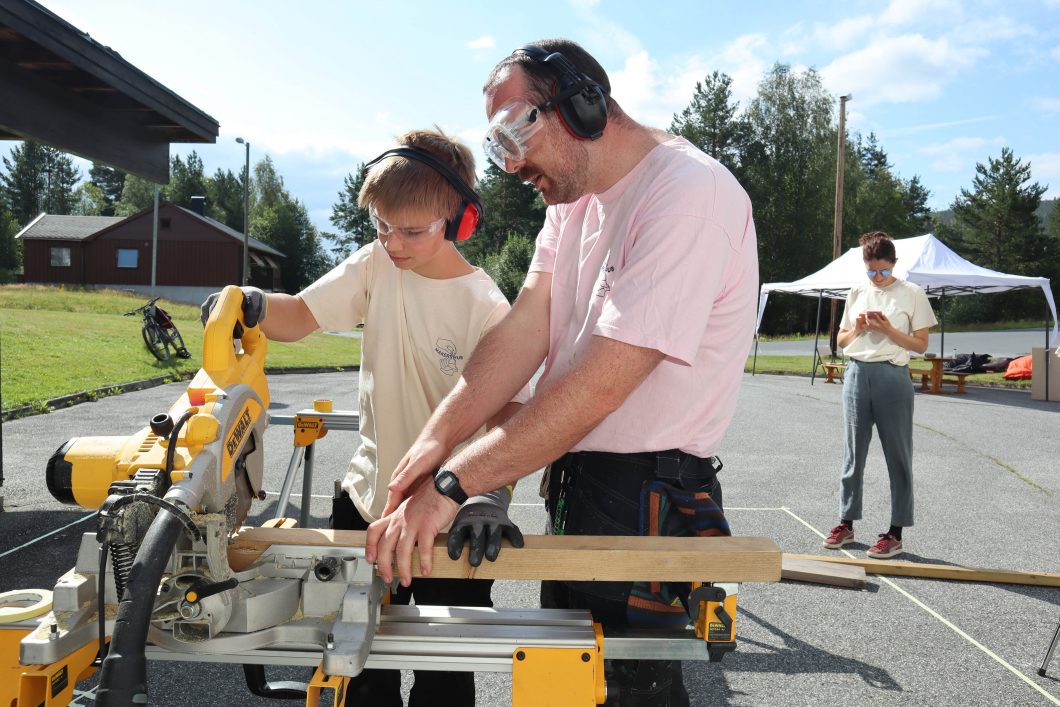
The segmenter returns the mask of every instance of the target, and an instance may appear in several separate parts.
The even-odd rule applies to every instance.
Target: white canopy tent
[[[1058,332],[1057,313],[1048,278],[1005,274],[978,266],[962,258],[931,234],[921,236],[894,240],[897,255],[894,276],[919,284],[930,298],[1000,292],[1020,289],[1042,288],[1053,322],[1052,332],[1045,335],[1046,348],[1056,341]],[[860,246],[851,249],[819,271],[791,283],[768,283],[761,286],[756,336],[768,297],[771,292],[784,292],[819,298],[845,299],[852,285],[866,282],[865,268]],[[944,299],[942,299],[942,330],[943,342],[939,354],[944,350]]]

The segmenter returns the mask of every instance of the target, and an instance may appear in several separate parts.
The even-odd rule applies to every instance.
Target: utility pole
[[[236,142],[245,145],[244,197],[243,234],[244,241],[243,248],[243,259],[241,275],[241,285],[246,286],[249,282],[249,178],[249,157],[250,143],[241,137],[237,137]]]
[[[833,243],[833,261],[840,256],[843,214],[844,169],[845,157],[845,111],[846,103],[853,98],[851,93],[840,97],[838,132],[837,164]],[[832,359],[836,359],[838,348],[837,340],[838,332],[837,320],[838,302],[834,297],[831,301],[830,320],[830,347]]]

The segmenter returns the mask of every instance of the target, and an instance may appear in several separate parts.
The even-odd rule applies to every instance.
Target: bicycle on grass
[[[170,347],[177,357],[187,359],[191,357],[175,324],[168,313],[163,309],[155,304],[160,297],[156,297],[137,309],[127,312],[123,316],[142,315],[142,337],[147,348],[158,361],[165,361],[171,358]]]

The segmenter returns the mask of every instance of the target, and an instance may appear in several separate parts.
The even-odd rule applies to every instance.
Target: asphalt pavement
[[[841,705],[858,704],[1017,705],[1060,704],[1060,656],[1043,678],[1036,673],[1060,616],[1060,589],[871,576],[868,590],[858,591],[790,582],[742,585],[736,628],[739,648],[718,664],[686,664],[685,673],[694,705]],[[1047,572],[1059,572],[1060,494],[1056,463],[1060,456],[1060,403],[1032,402],[1027,391],[970,388],[969,395],[916,396],[914,453],[917,524],[905,532],[906,561]],[[822,554],[821,539],[838,518],[838,470],[842,457],[840,385],[810,384],[808,377],[746,376],[737,413],[721,450],[727,514],[736,534],[771,536],[786,552]],[[50,497],[43,481],[46,459],[70,436],[130,435],[179,396],[185,384],[177,383],[4,423],[5,512],[0,513],[0,590],[50,586],[73,562],[80,533],[95,531],[90,512],[61,506]],[[150,703],[160,705],[253,705],[270,703],[247,692],[240,667],[206,663],[150,663]],[[331,397],[337,409],[356,409],[355,373],[271,376],[272,413],[289,414],[310,405],[314,397]],[[310,526],[326,526],[333,481],[341,476],[358,439],[355,432],[333,432],[317,444]],[[882,453],[874,442],[866,472],[865,519],[856,525],[857,542],[845,550],[858,558],[887,526],[888,490]],[[270,519],[292,448],[292,428],[272,425],[265,434],[267,500],[252,509],[251,523]],[[518,485],[511,515],[526,533],[543,532],[544,514],[534,478]],[[501,607],[537,607],[536,583],[497,582],[494,600]],[[478,705],[510,705],[510,675],[479,674]],[[274,668],[269,679],[307,679],[305,668]],[[79,685],[89,700],[94,678]],[[406,691],[412,674],[403,675]]]

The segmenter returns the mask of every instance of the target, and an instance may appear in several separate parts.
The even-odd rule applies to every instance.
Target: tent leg
[[[941,358],[945,358],[945,348],[944,344],[945,330],[945,290],[943,287],[940,299],[940,315],[941,331],[939,357]]]
[[[820,321],[821,309],[823,297],[823,291],[819,293],[817,313],[815,324],[815,335],[813,359],[811,375],[811,386],[814,384],[818,365],[824,359],[820,359],[819,348]]]
[[[1049,394],[1050,386],[1050,362],[1049,333],[1049,318],[1051,314],[1047,306],[1046,311],[1046,315],[1044,327],[1045,333],[1045,339],[1044,354],[1043,358],[1045,370],[1045,393],[1044,400],[1050,402]],[[2,477],[0,477],[0,483],[2,483]]]
[[[755,338],[755,342],[753,359],[752,368],[752,376],[754,376],[756,372],[756,367],[759,338],[756,332]]]

